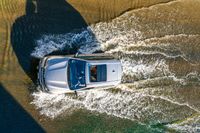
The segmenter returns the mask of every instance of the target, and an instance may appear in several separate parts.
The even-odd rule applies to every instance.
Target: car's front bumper
[[[47,87],[46,88],[45,79],[45,70],[47,63],[48,57],[44,57],[44,58],[40,60],[39,64],[38,79],[39,86],[40,86],[42,91],[49,91]]]

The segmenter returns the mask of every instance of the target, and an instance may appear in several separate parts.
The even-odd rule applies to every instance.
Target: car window
[[[107,79],[107,66],[105,65],[91,65],[90,68],[90,82],[100,82],[108,80]]]

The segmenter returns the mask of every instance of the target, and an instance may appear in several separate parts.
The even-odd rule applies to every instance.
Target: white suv
[[[80,91],[90,89],[110,87],[115,86],[121,83],[122,72],[122,68],[121,63],[120,61],[113,58],[113,57],[100,54],[96,54],[86,55],[81,54],[81,55],[73,57],[71,56],[47,56],[40,60],[39,67],[38,80],[41,87],[43,91],[45,91],[53,93],[67,93],[76,91]]]

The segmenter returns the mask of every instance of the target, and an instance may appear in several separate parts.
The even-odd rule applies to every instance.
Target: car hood
[[[45,80],[46,86],[49,90],[62,89],[69,89],[68,84],[67,77],[67,73],[68,59],[64,58],[60,58],[62,59],[50,59],[47,61],[47,65],[45,71]]]

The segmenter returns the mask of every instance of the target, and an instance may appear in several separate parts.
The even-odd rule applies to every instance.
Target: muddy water
[[[116,0],[109,1],[103,0],[97,1],[93,0],[65,1],[61,0],[55,3],[54,1],[35,1],[29,0],[25,1],[5,0],[1,0],[0,33],[0,63],[0,77],[1,83],[4,87],[38,123],[48,132],[128,132],[132,131],[145,132],[173,132],[177,131],[184,132],[200,132],[200,126],[200,57],[199,53],[200,49],[200,2],[197,0],[179,0],[175,1],[163,0],[128,0],[124,1]],[[117,58],[121,60],[123,67],[123,83],[115,88],[107,90],[80,92],[78,99],[72,95],[51,95],[37,91],[38,87],[34,85],[37,65],[33,60],[55,52],[58,53],[73,53],[77,51],[84,53],[91,53],[102,49],[104,52],[113,54]]]

